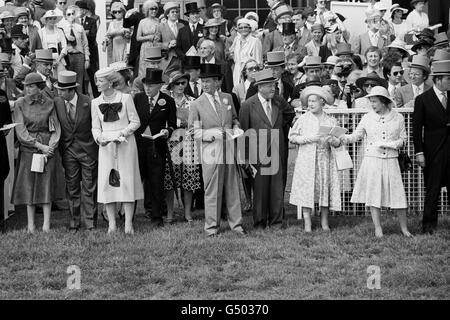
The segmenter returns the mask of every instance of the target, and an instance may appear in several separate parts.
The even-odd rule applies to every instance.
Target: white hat
[[[376,86],[371,89],[370,94],[366,95],[365,97],[367,98],[381,96],[386,98],[392,103],[394,103],[393,99],[390,96],[388,91],[385,87],[381,86]]]
[[[244,17],[244,18],[249,19],[250,16],[255,18],[256,21],[259,22],[259,17],[257,13],[252,11],[248,12],[247,12]]]
[[[56,23],[57,23],[64,17],[54,10],[49,10],[48,12],[47,10],[43,17],[40,19],[43,25],[44,24],[45,26],[46,22],[46,19],[49,18],[56,17],[57,19]]]
[[[238,20],[237,25],[238,27],[241,24],[248,24],[251,28],[251,21],[249,19],[245,18],[242,18]]]
[[[105,78],[115,73],[116,72],[114,68],[110,67],[107,67],[100,69],[95,73],[95,77],[98,78]]]
[[[329,65],[331,65],[335,66],[336,65],[338,60],[339,60],[339,57],[335,56],[329,56],[324,64]]]
[[[307,104],[307,100],[310,95],[316,95],[325,100],[326,103],[330,105],[332,104],[333,98],[330,93],[321,87],[317,86],[309,86],[304,89],[301,94],[300,99],[302,103],[302,105],[306,106]]]
[[[385,4],[381,2],[378,2],[374,4],[373,9],[381,11],[387,11],[387,8]]]

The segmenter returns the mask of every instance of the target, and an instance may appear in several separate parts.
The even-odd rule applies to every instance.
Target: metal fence
[[[396,108],[395,110],[404,116],[407,135],[407,140],[406,145],[403,150],[408,154],[413,163],[413,169],[407,172],[402,173],[405,190],[408,202],[408,213],[419,214],[423,213],[424,197],[425,197],[423,176],[422,171],[419,165],[415,163],[414,150],[412,134],[412,108]],[[355,204],[350,202],[351,197],[354,184],[364,155],[363,150],[365,150],[365,138],[361,141],[347,145],[347,149],[353,161],[354,165],[353,169],[345,170],[340,172],[340,180],[342,193],[342,214],[347,215],[363,215],[369,213],[363,204]],[[325,111],[336,118],[339,126],[347,128],[350,134],[355,130],[363,115],[370,110],[364,109],[326,109]],[[447,190],[442,188],[439,206],[439,213],[450,213],[449,199]],[[302,113],[306,111],[299,111]]]

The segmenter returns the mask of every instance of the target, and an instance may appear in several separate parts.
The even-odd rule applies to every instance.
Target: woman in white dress
[[[95,140],[100,146],[98,164],[98,202],[105,204],[109,223],[108,233],[116,232],[116,222],[115,217],[116,203],[123,203],[125,214],[125,234],[134,234],[132,223],[135,201],[143,198],[143,188],[141,182],[134,131],[140,127],[140,121],[131,95],[120,92],[113,88],[113,83],[115,79],[115,70],[109,67],[97,71],[95,75],[96,84],[101,95],[92,101],[92,133]],[[119,184],[111,183],[110,176],[112,169],[118,170],[120,177]]]
[[[238,20],[237,25],[238,30],[238,34],[235,38],[230,48],[230,54],[235,62],[233,73],[233,85],[236,86],[242,81],[242,71],[244,67],[246,62],[251,59],[255,59],[258,64],[262,65],[262,44],[260,40],[251,35],[251,22],[247,19],[243,18]]]
[[[399,4],[393,4],[390,10],[391,14],[390,24],[394,31],[394,33],[397,39],[405,40],[404,39],[404,37],[411,29],[410,25],[403,19],[403,15],[409,12],[406,8],[401,8]]]
[[[329,136],[319,136],[319,126],[336,126],[337,122],[335,118],[326,114],[323,110],[326,104],[332,104],[332,96],[322,88],[317,86],[311,86],[304,89],[301,95],[302,105],[308,105],[308,111],[299,117],[290,131],[288,137],[291,142],[299,145],[298,153],[295,165],[289,202],[297,206],[299,220],[303,216],[305,220],[305,232],[311,232],[311,214],[316,203],[318,204],[321,212],[321,224],[323,230],[329,231],[328,218],[329,210],[336,211],[341,211],[341,202],[339,176],[334,155],[331,147],[338,147],[340,143],[339,139]]]
[[[406,19],[406,21],[410,26],[413,31],[421,31],[425,28],[429,28],[429,19],[427,13],[424,12],[425,8],[425,2],[428,0],[412,0],[410,4],[414,7],[414,10],[409,13]]]
[[[387,89],[381,86],[375,86],[366,97],[370,100],[372,110],[363,116],[354,133],[344,136],[340,139],[346,143],[353,143],[366,137],[366,146],[362,163],[355,184],[351,200],[354,203],[363,203],[370,208],[376,237],[382,237],[383,235],[380,219],[381,208],[385,207],[397,210],[402,233],[407,237],[411,236],[407,228],[406,212],[407,202],[398,160],[398,151],[404,144],[407,138],[404,119],[402,115],[392,109],[393,101]]]

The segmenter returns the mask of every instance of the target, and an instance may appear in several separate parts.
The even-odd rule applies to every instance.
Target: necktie
[[[270,104],[270,100],[268,99],[267,98],[266,103],[265,111],[270,123],[272,123],[272,118],[271,120],[272,114],[271,106]]]
[[[171,26],[172,26],[172,30],[176,38],[178,31],[178,29],[175,23],[172,23]]]
[[[195,30],[194,28],[194,25],[191,25],[191,31],[193,35]]]
[[[443,96],[442,101],[441,101],[444,108],[445,109],[447,109],[447,101],[448,103],[447,93],[445,92],[443,92],[442,95]]]
[[[74,123],[75,122],[76,114],[75,106],[69,101],[66,102],[66,103],[68,111],[69,118],[72,123]]]
[[[149,108],[149,113],[151,114],[154,108],[153,99],[154,98],[150,97],[148,98]]]
[[[220,103],[218,99],[219,98],[214,96],[214,100],[215,108],[217,114],[221,122],[222,122],[222,119],[220,107],[221,107]]]
[[[49,77],[47,77],[45,81],[46,82],[46,86],[51,90],[53,89],[53,86],[51,81]]]
[[[279,83],[278,81],[276,82],[275,95],[279,95],[280,94]]]
[[[198,86],[198,82],[196,81],[193,82],[194,86],[194,91],[193,89],[194,97],[197,98],[198,98],[199,94]]]
[[[70,36],[71,36],[75,39],[72,41],[70,41],[70,43],[74,48],[77,44],[77,43],[75,35],[73,30],[73,26],[71,26],[70,31]]]

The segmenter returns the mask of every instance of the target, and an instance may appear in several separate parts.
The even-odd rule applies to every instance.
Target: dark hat
[[[295,23],[291,22],[286,22],[288,23],[282,23],[282,35],[291,35],[296,34]]]
[[[300,84],[299,85],[299,89],[302,90],[306,87],[311,86],[321,86],[323,85],[319,76],[316,75],[306,76],[306,81]]]
[[[147,68],[146,71],[146,76],[142,78],[142,82],[145,84],[161,84],[165,82],[162,80],[162,76],[163,72],[161,69],[151,68]]]
[[[11,38],[24,38],[24,37],[28,38],[28,36],[25,32],[25,26],[24,26],[20,24],[17,24],[13,26],[11,30]]]
[[[310,7],[306,7],[302,12],[302,16],[303,18],[307,18],[309,15],[314,14],[315,14],[315,10],[314,9]]]
[[[0,40],[0,44],[1,52],[6,53],[13,53],[14,51],[14,49],[12,47],[12,39],[10,38],[4,38]]]
[[[182,64],[184,69],[199,69],[200,67],[200,61],[201,61],[199,56],[185,56],[185,59],[183,64]]]
[[[221,65],[217,64],[201,64],[200,67],[200,78],[207,78],[216,77],[221,78],[222,74],[221,73]]]
[[[420,47],[427,46],[430,48],[434,45],[433,44],[430,40],[422,39],[418,41],[414,43],[414,44],[411,48],[412,51],[417,52],[417,51]]]
[[[78,7],[82,9],[90,10],[89,9],[87,3],[88,2],[82,1],[77,1],[76,0],[75,5]]]
[[[371,80],[376,82],[378,86],[382,86],[383,87],[388,88],[388,81],[380,77],[379,76],[376,72],[370,72],[372,73],[368,73],[365,77],[361,77],[358,79],[357,79],[355,83],[357,87],[358,87],[361,89],[366,81]]]
[[[192,2],[190,3],[186,3],[185,5],[185,9],[186,9],[184,14],[187,15],[189,15],[191,13],[198,13],[201,11],[198,9],[197,2]]]
[[[427,39],[431,39],[434,44],[435,38],[435,33],[431,30],[429,28],[425,28],[419,32],[416,36],[419,39],[425,38]]]

